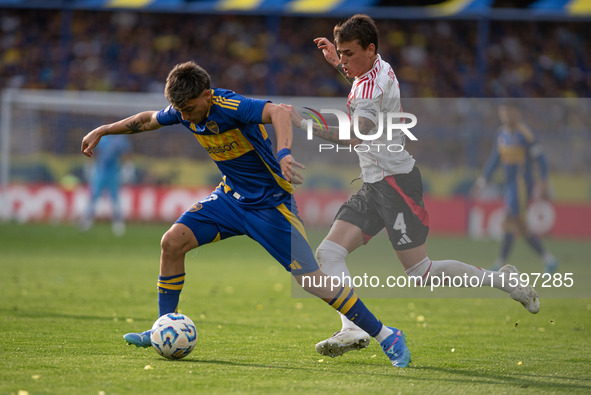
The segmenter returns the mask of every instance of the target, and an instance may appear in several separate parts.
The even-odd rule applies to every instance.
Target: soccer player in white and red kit
[[[375,22],[367,15],[357,14],[334,27],[334,39],[336,46],[325,37],[315,38],[315,42],[327,61],[340,71],[353,85],[346,102],[352,126],[351,140],[340,140],[338,127],[313,126],[313,135],[338,144],[362,147],[356,150],[361,168],[363,184],[360,190],[341,206],[329,232],[316,250],[316,257],[324,272],[342,279],[350,276],[345,261],[348,254],[363,245],[385,227],[391,243],[408,276],[420,276],[427,285],[430,278],[438,276],[476,276],[483,279],[482,286],[493,286],[506,292],[514,299],[522,303],[529,312],[538,313],[539,303],[536,291],[530,286],[510,286],[509,282],[500,280],[517,271],[513,266],[506,266],[498,272],[492,272],[454,260],[431,260],[427,255],[426,240],[429,229],[429,215],[423,204],[422,180],[414,159],[404,148],[405,137],[402,131],[394,132],[389,140],[386,132],[376,139],[381,115],[402,112],[399,84],[393,68],[378,55],[378,31]],[[317,344],[316,349],[320,354],[334,357],[351,350],[367,347],[370,337],[341,314],[342,329],[329,338]],[[306,121],[293,109],[292,122],[303,129]],[[357,138],[353,130],[355,123],[366,139]]]

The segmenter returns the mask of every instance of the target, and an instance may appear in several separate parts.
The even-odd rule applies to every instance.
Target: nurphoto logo
[[[419,140],[409,129],[417,125],[417,117],[411,113],[399,112],[377,113],[378,124],[373,134],[363,134],[359,129],[359,115],[355,112],[351,120],[345,112],[333,109],[321,109],[320,112],[307,107],[303,107],[313,113],[306,113],[314,119],[306,119],[302,122],[302,128],[305,126],[308,141],[313,139],[313,120],[314,120],[321,129],[329,130],[327,123],[322,114],[333,114],[338,119],[338,132],[339,140],[344,141],[352,140],[352,130],[354,137],[369,144],[365,143],[340,147],[333,144],[319,144],[319,152],[336,149],[336,151],[345,150],[351,152],[351,150],[358,152],[378,151],[382,148],[386,149],[390,152],[400,152],[404,150],[404,144],[405,138],[415,141]],[[385,136],[387,141],[392,143],[388,144],[373,142]],[[406,122],[407,119],[411,121]]]

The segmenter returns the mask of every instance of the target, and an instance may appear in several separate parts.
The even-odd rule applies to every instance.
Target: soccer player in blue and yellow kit
[[[557,262],[554,256],[544,248],[539,237],[530,231],[526,223],[525,216],[527,205],[532,199],[534,188],[534,162],[538,164],[540,181],[539,190],[541,198],[547,198],[547,162],[541,146],[530,129],[522,122],[519,110],[514,105],[502,105],[497,108],[501,124],[495,144],[479,178],[476,182],[473,193],[478,194],[490,179],[494,171],[500,164],[504,171],[504,201],[505,211],[504,232],[499,256],[493,268],[497,270],[502,267],[506,261],[514,243],[515,235],[519,234],[523,235],[528,244],[542,259],[547,273],[553,273],[557,267]]]
[[[83,139],[81,149],[86,156],[92,156],[92,150],[106,134],[133,134],[157,129],[162,126],[182,123],[187,128],[210,155],[222,173],[222,181],[214,192],[188,209],[164,235],[161,241],[160,271],[158,281],[158,303],[160,316],[176,311],[185,278],[185,254],[194,248],[233,236],[247,235],[263,246],[298,282],[308,292],[321,298],[376,339],[394,366],[405,367],[410,361],[410,352],[406,345],[404,333],[398,329],[385,326],[369,311],[351,288],[343,284],[335,288],[320,269],[309,246],[303,226],[292,198],[292,183],[301,182],[301,177],[294,168],[301,167],[291,156],[292,127],[289,110],[267,101],[247,98],[225,89],[211,88],[209,74],[194,62],[187,62],[175,66],[168,75],[164,94],[171,105],[159,111],[145,111],[109,125],[103,125],[88,133]],[[129,333],[124,336],[125,340],[139,347],[150,347],[150,330],[140,333]],[[277,137],[277,157],[273,154],[270,140],[264,127],[264,123],[272,123]]]

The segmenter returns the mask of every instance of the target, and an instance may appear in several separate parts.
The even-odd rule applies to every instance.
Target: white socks
[[[463,287],[470,287],[470,278],[475,277],[482,280],[477,283],[481,286],[492,287],[511,293],[516,288],[509,285],[509,281],[502,281],[504,274],[494,271],[487,270],[463,263],[463,262],[453,260],[431,261],[428,257],[405,271],[408,276],[420,276],[423,280],[423,284],[428,284],[429,277],[438,277],[451,278],[458,277],[463,279],[467,278],[469,281],[461,281]]]
[[[347,249],[336,243],[325,239],[321,242],[316,251],[316,258],[323,272],[330,276],[337,277],[340,279],[345,279],[345,284],[351,287],[351,277],[345,261],[346,257],[348,253]],[[342,323],[342,330],[363,330],[339,312]]]
[[[379,333],[375,336],[375,340],[379,343],[381,344],[384,340],[392,334],[393,334],[393,331],[388,327],[384,325],[382,325],[382,327]]]
[[[456,277],[466,278],[476,277],[481,280],[480,286],[493,287],[504,291],[510,294],[516,288],[509,286],[510,281],[502,281],[503,273],[479,268],[459,261],[453,260],[431,261],[428,257],[405,271],[408,276],[420,276],[423,280],[423,284],[427,284],[430,277],[447,277],[451,278]],[[316,251],[316,258],[323,272],[327,275],[345,279],[345,284],[350,285],[351,277],[345,261],[348,254],[347,249],[336,243],[325,239],[321,242]],[[342,330],[363,330],[340,313],[342,323]],[[380,343],[385,339],[392,334],[392,330],[384,325],[375,339]],[[470,286],[469,282],[461,284],[464,286]]]

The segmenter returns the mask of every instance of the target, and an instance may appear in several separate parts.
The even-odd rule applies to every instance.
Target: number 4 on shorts
[[[407,233],[406,232],[406,225],[404,219],[403,213],[401,212],[399,212],[395,220],[393,227],[394,230],[398,230],[403,234]]]

